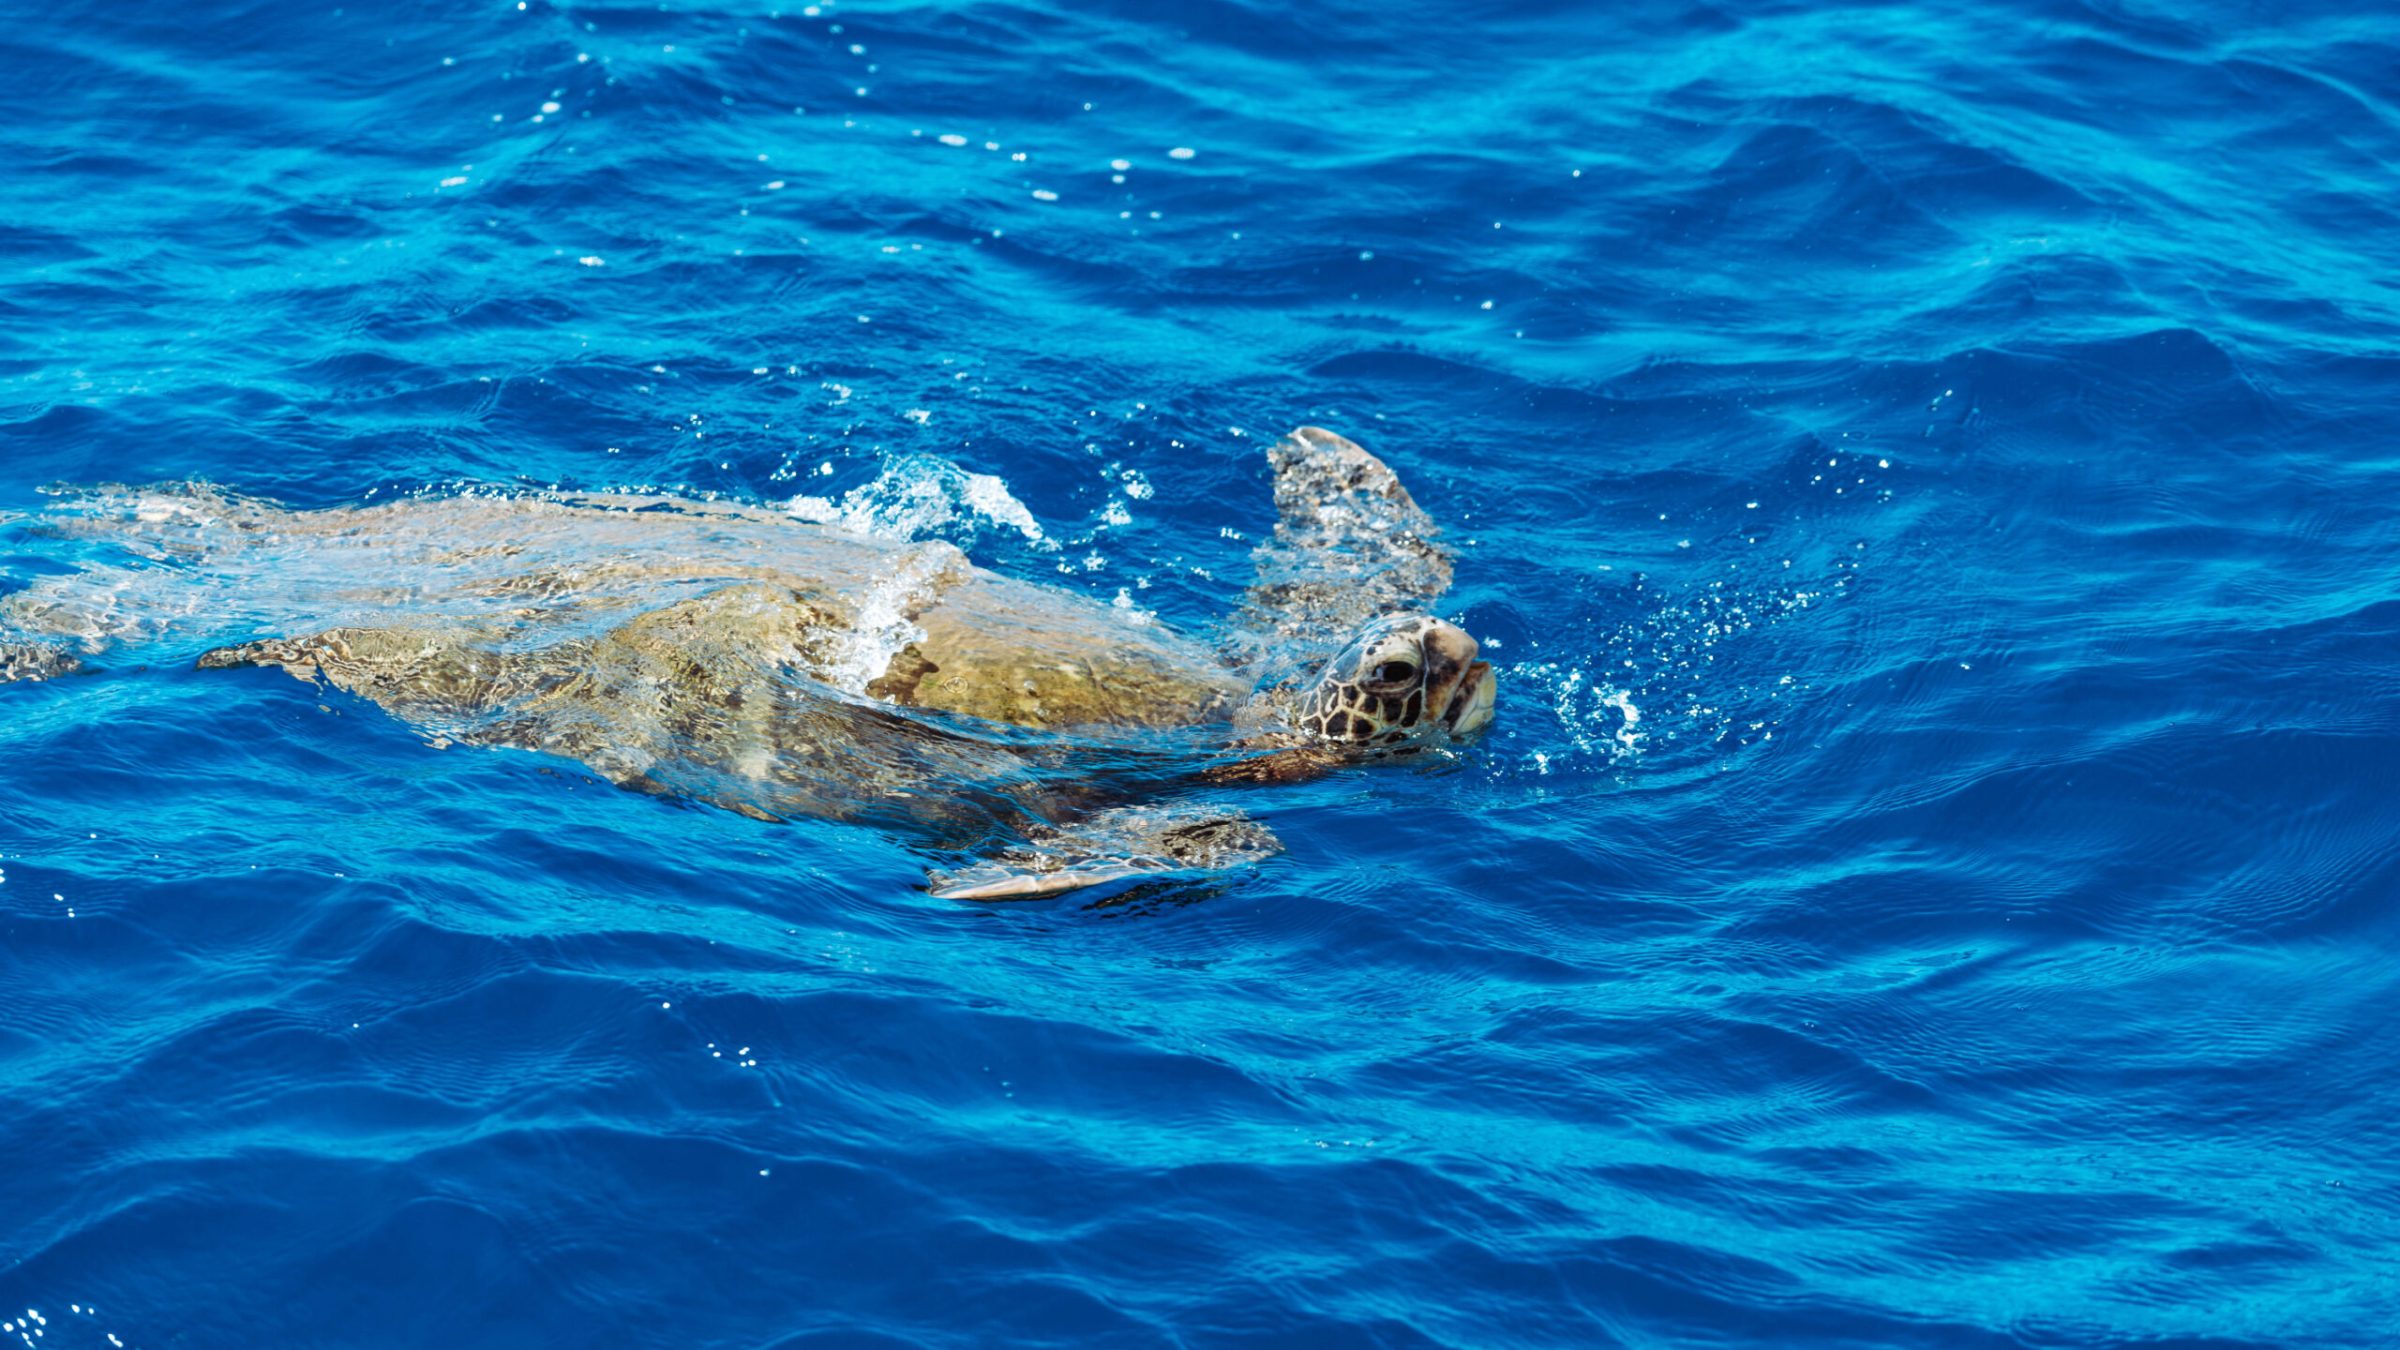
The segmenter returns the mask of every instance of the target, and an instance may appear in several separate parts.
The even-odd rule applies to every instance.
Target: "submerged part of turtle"
[[[1382,461],[1334,433],[1304,427],[1272,447],[1278,524],[1255,554],[1259,575],[1214,650],[1121,609],[977,568],[952,544],[877,539],[755,507],[640,497],[416,497],[368,507],[296,511],[204,486],[77,492],[37,519],[39,529],[109,545],[117,556],[0,599],[0,680],[54,678],[98,657],[247,637],[200,653],[201,668],[269,666],[370,699],[436,743],[520,747],[572,758],[622,785],[704,800],[765,819],[801,815],[872,822],[984,860],[936,882],[936,894],[988,898],[1049,894],[1141,874],[1237,867],[1276,850],[1266,830],[1207,798],[1209,785],[1292,780],[1356,759],[1470,737],[1490,718],[1494,682],[1467,634],[1421,611],[1447,587],[1452,566],[1433,525]]]

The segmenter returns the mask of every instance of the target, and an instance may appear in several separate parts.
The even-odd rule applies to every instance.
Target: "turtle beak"
[[[1443,708],[1440,723],[1452,736],[1468,736],[1479,730],[1489,721],[1492,711],[1495,683],[1489,663],[1476,659],[1478,645],[1472,637],[1452,624],[1437,622],[1430,627],[1422,639],[1428,674],[1427,706]]]
[[[1493,713],[1496,681],[1489,662],[1474,661],[1468,667],[1443,717],[1444,724],[1453,736],[1464,737],[1477,733],[1488,723]]]

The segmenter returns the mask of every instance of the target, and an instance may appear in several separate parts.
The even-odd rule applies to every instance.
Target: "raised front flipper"
[[[1257,576],[1231,629],[1240,656],[1256,659],[1291,639],[1314,645],[1380,614],[1424,608],[1450,587],[1452,555],[1437,542],[1439,530],[1387,464],[1355,443],[1322,428],[1301,427],[1269,449],[1278,519],[1271,536],[1252,552]]]
[[[1282,851],[1280,842],[1264,827],[1237,813],[1212,808],[1145,806],[1107,810],[1068,826],[1041,830],[1027,844],[953,872],[928,874],[930,890],[939,899],[1010,900],[1039,898],[1133,878],[1219,872],[1257,863]]]

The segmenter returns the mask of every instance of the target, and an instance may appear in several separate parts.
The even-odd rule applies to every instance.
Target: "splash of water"
[[[970,565],[962,550],[943,540],[928,540],[902,551],[889,571],[860,594],[855,622],[840,637],[824,672],[826,682],[849,694],[867,697],[867,684],[883,674],[900,651],[926,635],[910,616],[927,606],[944,585],[968,573]]]
[[[1649,733],[1638,730],[1643,717],[1630,692],[1595,678],[1579,667],[1553,662],[1523,662],[1507,668],[1507,688],[1537,691],[1547,704],[1574,759],[1614,766],[1630,762],[1638,756]],[[1549,774],[1559,761],[1549,750],[1534,750],[1529,758],[1535,773]]]
[[[795,496],[785,508],[793,516],[870,536],[902,540],[944,538],[967,544],[988,525],[1012,529],[1037,547],[1056,549],[1028,508],[1011,493],[1003,480],[993,475],[972,473],[938,457],[913,453],[887,462],[875,480],[848,491],[838,500],[804,495]]]

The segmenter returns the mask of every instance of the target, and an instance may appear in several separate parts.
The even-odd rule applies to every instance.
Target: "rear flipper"
[[[938,899],[1008,900],[1038,898],[1137,877],[1222,871],[1254,864],[1281,852],[1282,845],[1266,828],[1241,815],[1212,808],[1154,806],[1113,808],[1067,826],[1040,830],[1026,845],[950,873],[929,873],[931,893]]]
[[[0,683],[41,681],[75,673],[83,669],[80,659],[68,652],[43,644],[0,643]]]
[[[303,681],[321,681],[373,701],[406,720],[433,727],[465,724],[501,705],[521,681],[511,681],[522,661],[470,644],[468,630],[343,627],[304,637],[261,640],[204,651],[195,664],[202,670],[255,666],[278,668]]]

